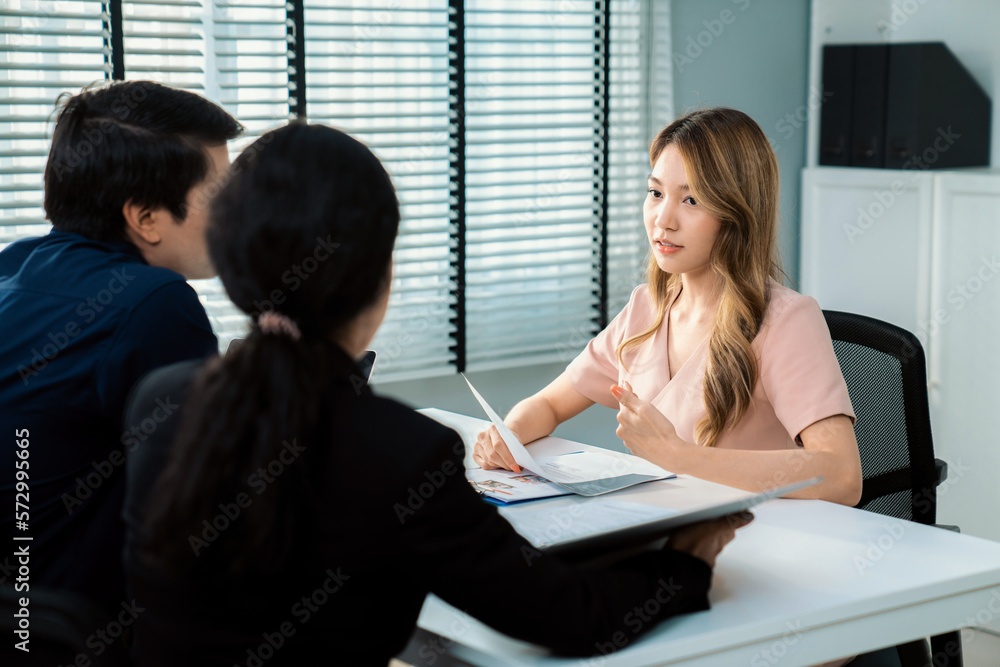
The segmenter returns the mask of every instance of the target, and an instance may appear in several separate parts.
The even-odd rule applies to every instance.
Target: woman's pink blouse
[[[717,448],[765,450],[796,447],[796,439],[805,428],[825,418],[841,414],[856,419],[823,315],[816,301],[772,281],[770,299],[760,331],[751,345],[758,359],[759,378],[754,389],[752,403],[741,420],[718,440]],[[646,330],[654,322],[656,313],[652,294],[645,283],[634,290],[626,307],[567,367],[567,376],[575,388],[594,402],[617,409],[619,405],[610,392],[611,386],[626,380],[640,398],[650,402],[672,422],[681,438],[694,443],[694,427],[705,415],[703,387],[708,352],[708,335],[699,344],[691,356],[672,376],[667,353],[669,310],[656,334],[624,354],[624,365],[618,362],[616,350],[621,342]]]

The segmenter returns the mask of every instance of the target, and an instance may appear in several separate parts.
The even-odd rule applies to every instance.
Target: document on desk
[[[563,498],[544,503],[506,507],[500,510],[502,514],[522,536],[539,549],[572,557],[592,556],[655,543],[678,528],[695,523],[716,519],[747,510],[759,504],[821,482],[823,478],[814,478],[754,494],[748,493],[742,497],[706,502],[697,506],[681,509],[651,505],[618,497],[609,497],[587,500],[580,498]]]
[[[520,473],[504,470],[487,470],[480,468],[470,468],[465,472],[469,482],[487,501],[500,505],[507,505],[526,501],[572,494],[572,491],[526,470]]]
[[[579,495],[586,496],[596,496],[645,482],[670,478],[676,476],[647,461],[635,457],[625,459],[597,452],[582,452],[535,459],[518,439],[506,426],[500,417],[463,374],[473,394],[497,429],[518,465],[528,471]]]

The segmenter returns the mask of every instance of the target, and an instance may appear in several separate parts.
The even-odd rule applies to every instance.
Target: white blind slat
[[[372,345],[379,354],[374,376],[380,381],[453,372],[452,331],[453,278],[450,257],[451,201],[450,162],[448,3],[444,0],[306,0],[308,105],[310,120],[341,128],[365,142],[385,164],[398,191],[403,219],[396,247],[393,292],[387,319]],[[412,307],[413,298],[419,298],[419,307]]]
[[[104,79],[109,69],[105,63],[102,34],[102,19],[100,3],[81,0],[68,0],[57,5],[43,0],[19,0],[0,10],[0,160],[0,249],[21,238],[46,234],[50,229],[42,209],[43,182],[42,177],[51,129],[49,120],[55,110],[56,98],[64,91],[77,92],[82,86]]]
[[[466,326],[468,367],[480,369],[569,357],[596,328],[602,137],[599,60],[599,3],[567,3],[560,0],[468,0],[465,4],[466,76]],[[381,353],[375,376],[382,381],[454,373],[454,262],[453,120],[450,116],[448,5],[447,0],[305,0],[309,120],[342,128],[366,142],[385,163],[397,187],[403,219],[397,244],[394,289],[389,316],[374,345]],[[247,135],[232,145],[233,154],[289,118],[289,55],[285,0],[124,0],[126,77],[153,79],[203,94],[220,103],[247,126]],[[41,173],[48,150],[49,122],[56,96],[107,77],[101,5],[93,0],[68,0],[55,6],[41,0],[17,0],[0,11],[0,245],[48,230],[41,213]],[[641,221],[648,140],[671,110],[669,67],[649,68],[650,48],[665,49],[663,38],[651,42],[649,31],[669,34],[669,8],[648,1],[612,0],[607,208],[609,317],[618,311],[642,276],[647,243]],[[243,334],[247,319],[230,304],[218,281],[193,281],[225,350],[231,337]]]

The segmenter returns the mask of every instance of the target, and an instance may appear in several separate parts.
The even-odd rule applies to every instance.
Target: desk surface
[[[419,618],[418,626],[451,640],[449,654],[476,665],[566,665],[728,667],[739,664],[754,667],[810,665],[960,628],[987,623],[1000,617],[1000,544],[821,501],[779,499],[753,509],[757,517],[720,555],[710,596],[713,609],[670,619],[618,652],[586,661],[551,658],[544,649],[504,636],[430,595]],[[680,507],[709,497],[720,498],[747,493],[688,477],[637,486],[614,494],[635,502]],[[467,441],[485,426],[485,421],[429,409],[425,413],[454,426]],[[541,454],[560,453],[557,443]],[[569,502],[588,502],[576,497]]]

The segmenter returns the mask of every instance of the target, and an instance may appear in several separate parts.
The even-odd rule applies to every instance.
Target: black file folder
[[[855,47],[848,45],[828,45],[823,48],[823,104],[821,113],[819,159],[820,165],[839,166],[850,166],[851,126],[853,111],[853,95],[854,91],[853,78]]]
[[[886,111],[886,167],[901,169],[937,169],[989,165],[991,102],[987,95],[943,42],[892,45],[889,56],[889,82]]]
[[[885,45],[860,45],[855,47],[852,120],[851,131],[852,136],[851,145],[850,166],[856,167],[875,168],[885,167],[885,152],[886,100],[889,46]]]
[[[984,91],[943,42],[929,43],[829,45],[823,47],[823,87],[825,100],[820,115],[819,165],[846,166],[901,169],[940,169],[989,165],[991,102]]]

